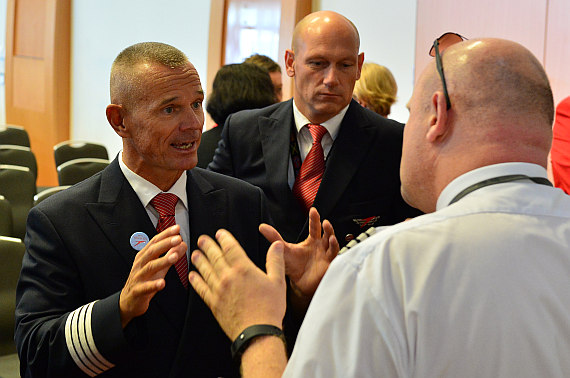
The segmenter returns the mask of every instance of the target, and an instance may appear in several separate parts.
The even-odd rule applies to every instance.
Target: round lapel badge
[[[149,237],[143,232],[136,232],[131,235],[130,240],[130,244],[132,248],[138,251],[142,250],[144,247],[149,241]]]

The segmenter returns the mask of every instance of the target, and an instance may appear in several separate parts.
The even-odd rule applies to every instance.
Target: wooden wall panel
[[[45,30],[45,22],[46,2],[35,0],[20,0],[15,3],[14,26],[15,31],[14,38],[14,55],[20,56],[37,57],[43,57],[44,52]]]
[[[13,86],[11,91],[13,107],[26,111],[38,112],[41,113],[45,111],[46,105],[46,100],[45,96],[39,94],[45,93],[46,80],[44,68],[45,64],[43,60],[31,58],[24,56],[14,56],[13,73],[13,81],[18,84]]]
[[[9,0],[7,10],[6,51],[6,122],[24,126],[30,135],[31,147],[38,161],[38,176],[37,185],[42,186],[57,186],[57,175],[53,155],[53,145],[69,138],[70,50],[71,0]]]

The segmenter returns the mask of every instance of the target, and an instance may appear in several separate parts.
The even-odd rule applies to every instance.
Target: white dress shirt
[[[306,315],[284,377],[566,377],[570,376],[570,199],[562,190],[525,180],[497,184],[478,189],[448,207],[450,200],[468,186],[479,181],[508,174],[523,174],[534,177],[546,177],[546,170],[536,164],[506,163],[481,168],[461,176],[448,185],[438,198],[437,211],[381,230],[334,260],[318,288]]]
[[[294,98],[293,100],[293,112],[297,135],[297,141],[299,148],[301,161],[304,161],[313,144],[313,139],[309,129],[303,126],[312,123],[297,109]],[[340,125],[348,109],[349,104],[336,115],[320,125],[326,128],[328,132],[322,138],[321,143],[325,157],[325,161],[338,134],[340,127]],[[289,155],[288,183],[290,188],[293,187],[295,179],[294,170],[291,157]]]
[[[159,215],[150,202],[156,195],[162,192],[158,187],[135,173],[126,166],[122,159],[122,151],[119,157],[119,163],[121,170],[129,183],[139,198],[155,228],[158,225]],[[180,233],[183,240],[188,245],[187,256],[187,260],[189,257],[190,235],[189,222],[187,194],[186,189],[187,174],[184,172],[171,188],[166,193],[172,193],[178,196],[179,199],[175,208],[175,216],[176,224],[180,225]]]

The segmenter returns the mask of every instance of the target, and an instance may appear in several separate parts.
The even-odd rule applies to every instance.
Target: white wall
[[[122,49],[137,42],[154,41],[171,44],[184,52],[197,69],[201,78],[206,78],[210,0],[172,0],[165,2],[150,0],[127,1],[121,0],[105,0],[89,1],[79,0],[72,3],[72,34],[71,123],[71,138],[98,142],[107,146],[112,159],[122,147],[121,138],[115,134],[105,118],[105,109],[109,102],[109,78],[111,63]],[[206,82],[201,84],[206,88]]]
[[[414,71],[416,20],[417,0],[401,0],[397,1],[389,0],[313,0],[313,10],[331,10],[341,13],[351,20],[359,30],[361,41],[361,50],[365,55],[365,61],[377,63],[388,67],[393,74],[398,84],[398,100],[392,108],[390,117],[404,123],[408,120],[407,103],[412,94],[414,78]]]
[[[135,43],[145,41],[157,41],[171,44],[186,53],[199,72],[204,89],[208,87],[205,82],[207,65],[210,0],[173,0],[164,3],[153,0],[140,0],[136,1],[114,0],[82,1],[73,1],[72,20],[71,138],[99,142],[107,146],[112,159],[122,147],[121,140],[107,123],[105,109],[109,102],[109,75],[112,61],[123,48]],[[385,65],[393,72],[399,86],[398,101],[393,107],[390,117],[405,123],[408,116],[405,106],[412,92],[413,84],[416,11],[416,0],[401,0],[397,2],[385,0],[313,0],[313,10],[329,9],[344,14],[356,24],[361,36],[361,49],[365,54],[365,60]]]

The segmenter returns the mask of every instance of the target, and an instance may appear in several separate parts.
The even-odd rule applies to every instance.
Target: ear
[[[107,120],[114,130],[119,136],[123,137],[127,135],[127,131],[124,125],[124,108],[120,105],[115,104],[111,104],[107,106],[106,111]]]
[[[443,92],[437,91],[432,96],[432,104],[434,112],[431,116],[429,122],[429,128],[426,137],[430,143],[434,143],[443,139],[450,132],[450,125],[448,121],[448,115],[447,104]]]
[[[357,60],[358,71],[357,74],[357,80],[360,79],[362,66],[364,61],[364,54],[363,52],[359,54]]]
[[[287,49],[285,53],[285,62],[286,72],[289,77],[294,77],[295,73],[294,65],[295,55],[293,51],[289,49]]]

